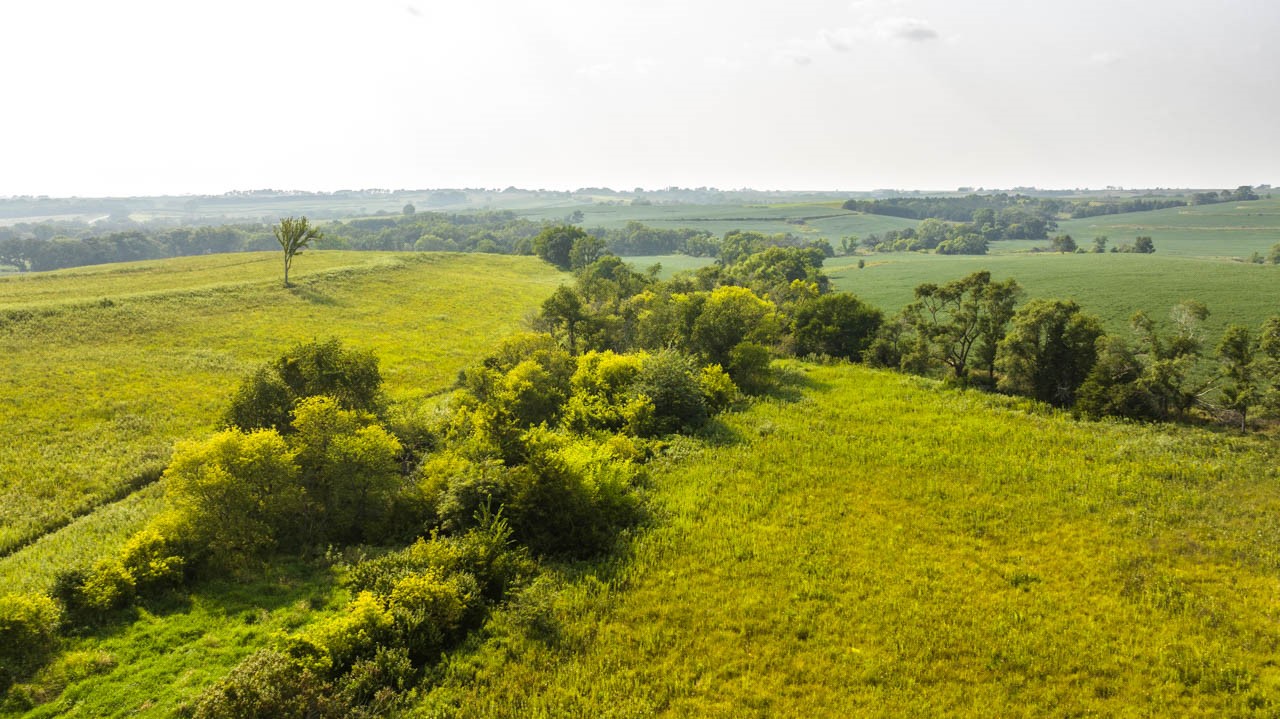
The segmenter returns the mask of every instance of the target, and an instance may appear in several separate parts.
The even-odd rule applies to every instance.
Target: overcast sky
[[[210,193],[259,188],[322,190],[369,188],[495,187],[554,188],[704,186],[770,189],[954,189],[958,187],[1217,187],[1280,182],[1280,3],[1275,0],[734,0],[730,1],[492,0],[249,0],[192,1],[4,0],[0,4],[0,52],[5,102],[0,107],[0,195],[105,195]]]

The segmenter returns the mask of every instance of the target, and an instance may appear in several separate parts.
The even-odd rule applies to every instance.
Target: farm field
[[[835,245],[841,237],[853,234],[862,236],[915,226],[917,221],[848,211],[841,208],[842,198],[823,203],[787,203],[748,205],[652,205],[600,204],[563,207],[532,208],[516,211],[520,216],[535,220],[562,221],[567,214],[575,210],[582,212],[583,218],[579,224],[585,228],[602,227],[615,230],[634,220],[661,229],[691,228],[710,232],[718,236],[735,229],[755,231],[768,234],[785,233],[829,239]]]
[[[970,256],[895,253],[864,256],[865,268],[856,268],[857,258],[839,257],[828,260],[824,267],[836,289],[851,292],[892,314],[912,300],[914,287],[924,282],[943,283],[980,270],[990,270],[994,279],[1015,278],[1025,291],[1024,300],[1037,297],[1073,299],[1090,312],[1102,318],[1108,330],[1127,334],[1129,317],[1141,308],[1157,320],[1165,320],[1171,307],[1186,298],[1205,302],[1211,313],[1204,326],[1214,339],[1228,323],[1239,323],[1255,328],[1278,309],[1264,298],[1280,296],[1280,266],[1208,261],[1185,257],[1127,254],[1033,254]]]
[[[1173,256],[1191,256],[1211,258],[1246,259],[1256,252],[1266,255],[1270,247],[1280,242],[1280,198],[1263,198],[1255,201],[1223,203],[1166,209],[1148,212],[1105,216],[1059,222],[1059,232],[1072,235],[1080,246],[1088,247],[1095,236],[1107,235],[1110,245],[1132,243],[1135,236],[1146,235],[1152,236],[1158,254]]]
[[[278,253],[219,255],[155,263],[120,265],[0,279],[0,350],[6,358],[6,373],[0,380],[0,422],[11,431],[0,453],[0,555],[5,555],[83,513],[132,491],[158,475],[175,440],[205,433],[215,426],[232,390],[243,374],[297,342],[334,337],[378,355],[391,400],[416,400],[444,391],[480,348],[522,326],[525,315],[562,279],[556,271],[532,258],[466,255],[318,252],[305,254],[296,262],[295,288],[280,288]]]
[[[1253,716],[1280,706],[1275,595],[1280,585],[1280,494],[1274,444],[1184,428],[1077,422],[1022,401],[939,388],[934,382],[849,366],[794,365],[799,395],[761,403],[726,419],[718,441],[652,476],[653,527],[630,542],[620,563],[568,568],[540,594],[495,618],[477,640],[451,656],[438,686],[427,695],[414,716],[482,717],[993,716]]]

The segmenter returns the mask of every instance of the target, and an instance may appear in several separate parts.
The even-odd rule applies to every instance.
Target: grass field
[[[804,393],[791,401],[768,401],[727,419],[721,442],[653,475],[654,527],[631,542],[620,564],[568,568],[546,591],[491,622],[485,635],[452,656],[439,684],[418,709],[421,717],[1164,716],[1266,716],[1280,707],[1280,671],[1275,666],[1277,592],[1280,588],[1280,496],[1274,444],[1181,428],[1079,423],[1021,402],[973,392],[941,390],[928,381],[853,367],[802,367]]]
[[[979,270],[990,270],[994,279],[1015,278],[1025,290],[1025,299],[1037,297],[1074,299],[1088,311],[1101,317],[1109,331],[1128,333],[1128,317],[1141,308],[1158,320],[1165,320],[1171,307],[1186,298],[1204,302],[1212,312],[1204,327],[1213,341],[1228,323],[1242,323],[1256,330],[1264,319],[1280,311],[1274,299],[1280,295],[1280,266],[1204,261],[1186,257],[1124,254],[1029,254],[974,257],[895,253],[865,257],[866,267],[858,269],[854,258],[833,258],[825,267],[836,289],[852,292],[891,314],[912,300],[914,287],[925,282],[943,283]]]
[[[0,554],[5,554],[105,502],[127,493],[159,472],[175,440],[208,432],[216,422],[241,375],[297,342],[332,337],[379,355],[388,393],[393,400],[415,400],[441,392],[451,384],[458,370],[494,340],[521,327],[526,316],[562,277],[535,258],[468,255],[315,252],[298,258],[293,289],[280,288],[277,253],[223,255],[0,278],[0,352],[6,357],[6,372],[0,379],[0,423],[11,431],[0,449]]]

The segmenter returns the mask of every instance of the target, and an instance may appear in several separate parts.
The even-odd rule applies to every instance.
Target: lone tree
[[[311,226],[308,219],[304,216],[296,219],[292,217],[284,218],[273,228],[273,232],[283,251],[284,271],[284,284],[286,288],[291,286],[289,282],[289,272],[294,256],[313,241],[321,239],[323,235],[318,228]]]

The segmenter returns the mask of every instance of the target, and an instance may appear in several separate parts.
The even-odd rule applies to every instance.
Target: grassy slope
[[[209,432],[242,374],[298,341],[334,336],[378,354],[391,399],[413,400],[445,390],[476,350],[519,328],[525,315],[561,278],[535,259],[493,256],[316,252],[299,258],[295,289],[280,288],[277,254],[223,255],[0,279],[0,316],[0,351],[6,358],[6,374],[0,378],[0,424],[11,430],[0,450],[0,552],[127,490],[142,465],[162,463],[174,440]],[[27,569],[44,562],[42,552],[0,560],[0,578],[31,577]]]
[[[1186,429],[1079,423],[997,396],[937,390],[927,381],[851,367],[809,368],[804,396],[794,403],[767,402],[726,420],[735,442],[703,451],[653,477],[657,526],[632,542],[634,560],[610,582],[572,578],[553,606],[553,627],[536,640],[517,628],[528,606],[492,623],[487,640],[455,655],[440,687],[420,706],[420,716],[530,717],[769,716],[1219,716],[1279,705],[1280,672],[1274,665],[1280,580],[1280,497],[1274,446]]]

